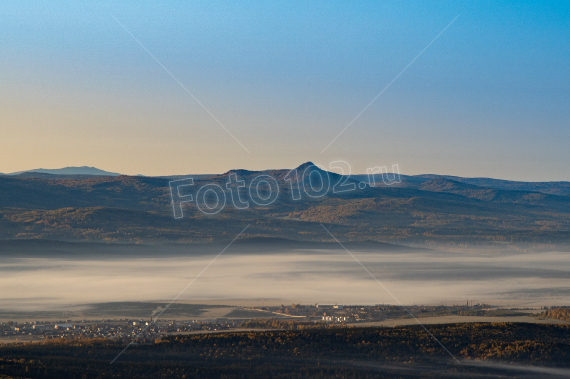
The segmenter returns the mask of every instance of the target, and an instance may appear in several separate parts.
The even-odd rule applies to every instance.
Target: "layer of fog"
[[[466,254],[430,252],[387,253],[353,252],[354,256],[383,284],[387,291],[380,285],[344,250],[296,250],[286,253],[264,255],[229,252],[221,256],[180,296],[179,300],[197,302],[235,300],[265,300],[269,303],[396,304],[463,304],[468,300],[478,303],[487,303],[519,307],[568,304],[570,297],[570,254],[557,252],[534,254]],[[53,309],[65,304],[83,304],[99,302],[172,300],[183,289],[209,264],[217,253],[183,256],[142,257],[132,256],[109,258],[34,258],[0,257],[0,306],[5,309],[40,310]]]

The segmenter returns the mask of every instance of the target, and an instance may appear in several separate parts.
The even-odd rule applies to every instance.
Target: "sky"
[[[72,1],[3,1],[0,7],[0,172],[85,165],[123,174],[163,175],[220,173],[237,168],[256,170],[294,167],[309,160],[329,168],[329,162],[343,160],[350,164],[353,173],[364,173],[368,167],[398,165],[401,174],[438,174],[534,181],[570,180],[570,2],[458,1],[365,1],[356,3],[333,1],[289,1],[285,2],[175,1],[76,2]]]

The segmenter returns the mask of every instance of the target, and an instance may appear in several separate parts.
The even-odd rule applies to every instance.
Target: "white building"
[[[73,328],[75,327],[71,324],[56,324],[54,327],[54,329],[68,329],[68,330]]]

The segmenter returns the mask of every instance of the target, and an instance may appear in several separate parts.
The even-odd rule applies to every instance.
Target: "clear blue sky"
[[[367,167],[398,164],[402,174],[430,173],[526,180],[570,180],[570,2],[427,1],[311,2],[236,2],[204,1],[116,2],[7,1],[0,3],[0,172],[88,165],[115,172],[150,175],[223,172],[233,168],[262,169],[292,167],[309,160],[323,164],[340,159],[348,161],[356,172],[363,173]],[[114,19],[113,14],[251,153],[247,153]],[[458,15],[457,20],[413,62],[367,110],[321,155],[321,151]]]

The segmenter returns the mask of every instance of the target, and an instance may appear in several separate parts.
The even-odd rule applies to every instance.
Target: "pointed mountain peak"
[[[301,171],[307,168],[308,167],[312,166],[316,166],[318,169],[318,166],[313,163],[314,162],[309,161],[305,163],[304,163],[297,167],[297,170],[300,171]]]

